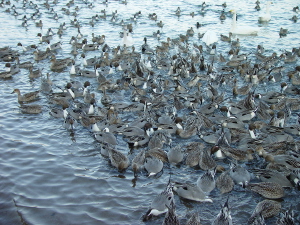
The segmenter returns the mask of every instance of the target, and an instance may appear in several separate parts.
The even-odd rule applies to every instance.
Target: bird
[[[70,106],[66,105],[63,105],[62,108],[52,108],[49,112],[49,114],[55,118],[62,118],[66,119],[68,115],[68,113],[67,108]]]
[[[230,210],[228,203],[229,198],[227,198],[227,199],[219,213],[215,219],[213,220],[212,225],[231,225],[233,224]]]
[[[169,182],[165,189],[152,200],[150,208],[143,216],[143,221],[147,221],[153,217],[153,216],[157,216],[167,212],[168,210],[168,206],[169,208],[174,200],[174,195],[172,190],[173,186],[169,179]]]
[[[271,16],[270,11],[271,2],[267,1],[269,2],[266,2],[266,11],[265,13],[261,13],[258,18],[258,21],[261,22],[267,22],[271,20]]]
[[[233,9],[229,11],[233,14],[232,26],[231,24],[230,32],[233,34],[242,35],[257,35],[258,31],[259,33],[260,28],[255,27],[251,26],[247,26],[241,25],[239,27],[237,26],[236,17],[236,11],[237,10]]]
[[[281,203],[277,201],[273,200],[265,199],[257,204],[253,212],[248,221],[249,224],[253,224],[253,221],[255,221],[255,219],[261,215],[264,219],[278,215],[281,209]]]
[[[250,183],[246,185],[246,188],[259,194],[266,198],[271,199],[275,199],[282,198],[284,195],[284,190],[282,186],[280,184],[271,182],[262,182],[258,183]]]
[[[115,136],[112,132],[109,131],[109,128],[106,127],[102,130],[101,130],[97,127],[95,119],[93,118],[91,121],[92,128],[91,129],[95,134],[94,136],[97,141],[101,143],[107,143],[111,145],[116,146],[117,144],[117,140]]]
[[[198,178],[197,183],[197,184],[202,190],[206,195],[210,195],[209,194],[215,187],[216,185],[215,180],[214,176],[215,178],[216,167],[215,169],[209,170],[208,170]]]
[[[287,36],[288,31],[289,30],[281,27],[279,32],[279,36],[282,37]]]
[[[28,105],[23,104],[19,106],[20,109],[23,114],[38,114],[42,112],[42,106],[37,104],[34,104]]]
[[[175,165],[179,163],[183,160],[184,156],[184,154],[182,150],[182,147],[179,145],[175,146],[175,147],[170,149],[167,154],[169,163],[173,164]]]
[[[232,33],[230,31],[228,36],[221,34],[220,37],[221,37],[221,41],[227,42],[231,42]]]
[[[282,186],[283,187],[292,187],[292,185],[290,181],[286,176],[279,172],[275,170],[263,169],[254,169],[250,171],[255,174],[254,175],[258,177],[261,181],[266,182],[271,182],[276,183]]]
[[[227,170],[223,172],[218,176],[216,180],[216,187],[220,190],[221,194],[227,193],[232,191],[232,190],[234,186],[234,182],[230,175],[229,174],[229,170]]]
[[[111,164],[115,167],[120,171],[123,171],[127,169],[130,163],[128,157],[126,155],[119,151],[113,148],[109,148],[108,151],[109,157]]]
[[[179,219],[177,215],[176,214],[175,209],[175,205],[174,201],[171,201],[171,202],[170,206],[167,206],[168,210],[168,212],[166,214],[163,222],[162,225],[180,225]]]
[[[134,174],[134,176],[137,176],[137,172],[144,168],[145,156],[145,150],[142,150],[133,158],[131,166],[133,170]]]
[[[173,189],[180,197],[191,200],[195,201],[204,202],[212,202],[212,199],[208,198],[204,192],[202,191],[200,187],[194,184],[176,182],[174,185]]]
[[[277,218],[279,219],[275,222],[279,225],[296,225],[296,220],[295,222],[294,214],[293,210],[288,210],[283,213],[282,214],[281,218]]]
[[[132,36],[132,33],[128,31],[128,30],[124,28],[123,30],[124,34],[122,39],[121,42],[121,46],[131,47],[133,44],[134,46],[134,40]]]
[[[220,20],[222,21],[226,19],[226,17],[225,10],[223,9],[220,16],[219,17]]]
[[[199,165],[202,170],[210,170],[214,169],[217,165],[215,160],[214,159],[211,155],[211,149],[202,149],[200,152],[200,154]],[[211,147],[214,148],[215,148],[215,146]]]
[[[208,31],[207,30],[202,38],[202,41],[208,46],[216,42],[218,42],[218,37],[215,31],[209,30]]]
[[[145,160],[144,166],[147,172],[148,172],[148,177],[153,176],[157,174],[162,171],[163,166],[163,162],[159,159],[155,157],[147,157]]]
[[[65,129],[73,131],[77,126],[78,123],[77,122],[71,115],[66,115],[68,116],[64,119],[63,126]]]
[[[39,97],[39,91],[29,92],[22,95],[20,89],[13,89],[15,90],[11,93],[17,93],[18,97],[18,102],[20,103],[29,102],[36,101]]]
[[[198,212],[194,212],[196,213],[193,213],[186,223],[186,225],[201,225],[199,213]]]
[[[56,59],[55,55],[52,55],[50,69],[55,72],[59,72],[66,68],[67,67],[71,64],[73,63],[73,59],[69,58],[61,59]]]
[[[240,186],[245,187],[249,182],[251,177],[250,174],[246,168],[241,166],[242,165],[235,164],[231,164],[230,171],[229,173],[231,177],[234,181],[237,184],[242,185]]]
[[[44,93],[51,93],[52,91],[52,82],[50,78],[50,74],[48,72],[46,76],[47,77],[42,77],[40,87],[41,92]]]

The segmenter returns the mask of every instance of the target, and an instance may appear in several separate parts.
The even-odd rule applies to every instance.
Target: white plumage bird
[[[202,39],[203,42],[208,46],[216,42],[218,42],[218,37],[216,33],[216,32],[209,30],[204,34],[204,35]]]
[[[233,16],[232,25],[230,31],[232,34],[243,35],[257,35],[258,31],[261,29],[257,27],[247,26],[241,26],[237,27],[236,18],[236,10],[234,9],[232,10],[229,11],[233,14]]]
[[[271,2],[267,2],[266,5],[266,11],[265,13],[261,13],[258,18],[259,22],[267,22],[271,20],[271,16],[270,11]]]

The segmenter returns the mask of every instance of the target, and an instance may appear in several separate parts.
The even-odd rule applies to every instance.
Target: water
[[[44,106],[43,114],[29,115],[20,113],[16,96],[10,92],[15,88],[19,88],[24,93],[39,89],[40,79],[29,80],[27,70],[22,70],[11,79],[1,80],[0,129],[1,148],[0,155],[0,196],[1,201],[0,216],[0,224],[143,224],[140,218],[147,210],[153,198],[164,189],[168,181],[170,170],[174,173],[173,178],[195,182],[202,171],[184,166],[170,169],[166,164],[163,173],[159,178],[151,178],[141,175],[136,180],[130,167],[125,173],[120,173],[110,165],[107,159],[101,156],[98,143],[92,138],[88,130],[79,126],[73,134],[62,127],[62,120],[51,117],[48,112],[50,107],[46,95],[42,95],[38,103]],[[161,40],[166,41],[167,37],[177,38],[179,34],[185,34],[188,28],[193,27],[196,34],[189,39],[189,43],[203,44],[197,37],[198,32],[202,33],[211,30],[227,35],[231,24],[231,14],[226,14],[227,18],[223,23],[219,19],[223,1],[206,1],[207,6],[205,14],[200,13],[201,1],[163,1],[147,0],[143,1],[129,0],[127,4],[123,4],[119,1],[109,1],[107,5],[94,1],[83,2],[75,0],[75,4],[69,8],[72,13],[77,5],[80,9],[77,18],[81,25],[81,33],[90,41],[92,33],[106,36],[106,43],[111,47],[117,47],[121,41],[119,34],[122,30],[121,21],[133,24],[133,35],[136,51],[140,51],[144,36],[153,48],[160,42],[151,35],[158,30],[155,22],[148,18],[149,13],[155,12],[165,25],[161,30]],[[25,10],[21,1],[11,1],[11,6],[5,4],[0,10],[0,15],[2,31],[0,35],[1,47],[9,46],[19,51],[21,61],[33,60],[32,53],[24,54],[16,43],[20,42],[25,46],[36,43],[42,51],[47,45],[38,43],[37,33],[45,34],[50,27],[55,33],[59,25],[65,22],[67,29],[60,39],[56,34],[52,42],[61,41],[63,48],[57,53],[58,58],[70,57],[71,47],[69,43],[70,38],[77,35],[77,29],[69,24],[74,17],[63,13],[62,8],[66,6],[67,1],[57,1],[57,4],[49,3],[59,17],[58,22],[53,19],[54,13],[44,7],[43,2],[33,1],[39,7],[44,28],[36,28],[33,20],[29,19],[27,29],[21,26],[23,15],[29,17],[36,10],[27,3]],[[271,10],[273,19],[267,24],[257,24],[258,13],[254,8],[254,1],[231,1],[227,2],[226,13],[230,9],[238,9],[238,23],[251,24],[262,28],[258,36],[240,37],[242,53],[255,51],[257,44],[263,44],[268,55],[275,51],[280,54],[285,50],[290,51],[294,47],[299,47],[299,24],[291,22],[290,18],[295,14],[291,9],[299,3],[295,0],[274,1]],[[203,224],[209,224],[218,213],[227,196],[222,196],[216,188],[211,194],[214,203],[197,203],[176,198],[177,214],[184,223],[187,213],[198,211]],[[232,216],[235,224],[246,223],[256,204],[263,199],[236,186],[230,194],[229,202],[232,207]],[[35,68],[43,68],[43,74],[50,73],[53,83],[62,88],[68,81],[75,80],[84,81],[88,78],[70,77],[68,71],[56,73],[50,72],[48,59],[35,64]],[[293,208],[298,219],[300,208],[298,190],[288,189],[282,205],[283,210]],[[119,143],[118,149],[128,154],[131,159],[139,149],[130,150],[120,136],[117,137]],[[108,13],[107,19],[99,19],[93,28],[89,24],[90,18],[104,9]],[[226,55],[230,47],[227,43],[219,42],[217,46],[219,53]],[[278,34],[280,27],[287,28],[290,33],[285,37],[280,39]],[[118,19],[116,23],[110,22],[111,14],[114,10],[118,10]],[[13,12],[4,12],[14,4],[19,15],[14,17]],[[158,217],[146,224],[160,224],[164,217]],[[141,10],[141,15],[136,22],[131,21],[133,14]],[[268,90],[279,89],[279,83],[267,85]],[[178,6],[182,11],[180,18],[174,14]],[[99,54],[99,52],[88,52],[88,58]],[[185,143],[174,136],[173,143]],[[267,220],[267,224],[275,224],[276,218]],[[197,30],[194,25],[198,22],[204,25]],[[98,84],[92,83],[92,90],[96,91]],[[287,71],[292,69],[296,64],[287,65]],[[102,93],[96,92],[96,99],[100,99]],[[192,11],[196,12],[194,18],[189,15]],[[76,61],[78,65],[81,60],[78,54]],[[93,8],[87,7],[92,2]],[[261,2],[262,11],[265,5]],[[1,69],[5,63],[1,61]],[[287,76],[282,78],[287,82]]]

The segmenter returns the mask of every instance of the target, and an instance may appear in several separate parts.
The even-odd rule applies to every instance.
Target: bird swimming
[[[237,23],[236,17],[237,11],[234,9],[229,11],[233,14],[231,29],[230,27],[230,31],[232,34],[241,35],[257,35],[260,29],[261,28],[251,26],[239,25]]]

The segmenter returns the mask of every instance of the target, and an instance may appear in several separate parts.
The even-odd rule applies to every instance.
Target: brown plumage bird
[[[22,95],[20,90],[18,89],[13,89],[15,90],[11,93],[17,93],[18,95],[18,101],[19,103],[28,102],[34,101],[38,99],[39,91],[29,92]]]
[[[272,199],[276,199],[281,198],[284,196],[284,190],[282,186],[280,184],[271,182],[262,182],[258,183],[251,183],[246,186],[246,188],[259,194],[266,198]]]

